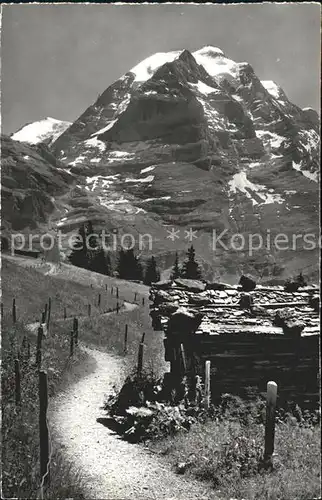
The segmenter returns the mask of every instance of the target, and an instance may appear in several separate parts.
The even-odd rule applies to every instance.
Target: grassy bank
[[[36,347],[36,331],[32,332],[27,328],[28,324],[39,320],[45,304],[50,296],[52,305],[50,333],[43,339],[42,367],[48,372],[49,398],[82,376],[84,367],[90,366],[90,361],[81,349],[76,349],[73,358],[69,357],[70,334],[74,315],[79,317],[79,339],[82,343],[117,354],[124,355],[125,365],[130,371],[136,358],[138,343],[144,330],[146,333],[146,363],[150,363],[156,356],[159,360],[160,346],[151,335],[147,298],[145,293],[145,305],[142,305],[142,296],[139,292],[146,292],[146,288],[138,285],[137,300],[139,307],[125,312],[124,299],[133,301],[137,284],[122,282],[104,277],[102,283],[93,272],[92,288],[87,275],[84,277],[81,270],[70,267],[68,275],[45,275],[39,270],[21,266],[9,261],[4,260],[2,264],[2,299],[4,314],[2,321],[2,484],[4,497],[36,498],[39,493],[40,477],[39,471],[38,386],[38,373],[35,365]],[[69,465],[55,444],[54,436],[52,436],[51,479],[50,487],[45,494],[45,498],[82,498],[82,479],[71,474]],[[21,381],[21,406],[15,406],[15,392],[14,361],[20,351]],[[12,299],[16,298],[17,312],[17,324],[12,323]],[[124,338],[125,324],[128,324],[128,353],[124,354]],[[107,310],[114,309],[118,301],[121,307],[119,314],[103,314]],[[91,317],[87,316],[88,304],[91,304]],[[119,289],[119,299],[116,298],[116,285]],[[98,307],[98,297],[101,293],[101,305]],[[28,359],[28,341],[30,345],[30,358]],[[22,346],[24,336],[27,340],[26,345]],[[64,321],[64,307],[68,317]]]
[[[2,482],[4,497],[9,498],[13,497],[24,498],[36,498],[41,480],[39,470],[39,438],[38,417],[39,411],[38,388],[38,373],[35,365],[36,351],[36,337],[28,331],[22,323],[11,325],[4,319],[2,326]],[[43,342],[43,352],[42,367],[48,371],[48,386],[49,398],[55,395],[58,386],[62,386],[66,374],[76,366],[85,362],[85,355],[78,350],[73,358],[69,358],[69,340],[65,330],[60,324],[54,324],[50,334]],[[61,469],[62,459],[59,451],[52,442],[51,472],[53,480],[52,487],[59,485],[55,497],[59,496],[65,498],[69,497],[71,492],[75,498],[81,498],[81,490],[65,468],[63,482]],[[15,405],[15,382],[14,361],[18,356],[20,350],[21,392],[21,405]],[[25,336],[30,343],[30,358],[27,346],[21,346]],[[53,498],[51,489],[45,496],[49,498]]]
[[[233,404],[223,412],[217,410],[217,416],[202,423],[194,424],[188,433],[181,433],[160,441],[151,442],[149,445],[151,449],[161,455],[175,467],[181,464],[181,472],[203,481],[211,482],[219,498],[242,500],[310,500],[320,497],[320,428],[317,415],[285,415],[277,421],[275,444],[274,467],[272,471],[265,470],[262,463],[264,435],[263,405],[246,406],[240,403],[237,410]]]

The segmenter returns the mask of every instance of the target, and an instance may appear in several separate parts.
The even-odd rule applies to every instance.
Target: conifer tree
[[[84,268],[88,268],[89,262],[86,246],[86,229],[83,223],[79,230],[75,241],[73,245],[73,249],[69,257],[69,261],[75,266]]]
[[[171,277],[172,280],[174,280],[180,277],[180,273],[179,262],[178,253],[176,252],[175,256],[175,260],[174,264],[172,268]]]
[[[150,286],[152,282],[153,283],[154,283],[160,280],[160,274],[157,268],[156,261],[154,256],[152,256],[149,260],[146,267],[146,270],[144,278],[144,284]]]
[[[183,264],[180,274],[182,278],[200,280],[202,276],[202,275],[198,262],[196,262],[195,257],[195,251],[193,245],[191,245],[187,252],[187,257]]]
[[[103,248],[99,247],[92,255],[92,257],[90,263],[90,269],[95,272],[106,275],[110,275],[111,273],[111,263],[109,255],[105,253]]]
[[[119,254],[117,266],[117,270],[119,278],[123,279],[132,280],[137,280],[141,281],[143,278],[143,272],[142,265],[140,261],[139,257],[135,256],[133,248],[128,250],[120,249]]]

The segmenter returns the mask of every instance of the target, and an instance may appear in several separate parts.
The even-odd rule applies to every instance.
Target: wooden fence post
[[[75,342],[75,346],[79,345],[78,344],[78,319],[76,318],[74,318],[73,325],[74,338]]]
[[[49,296],[48,302],[48,306],[47,323],[47,333],[49,329],[50,320],[51,312],[51,299]]]
[[[48,307],[48,303],[46,303],[45,306],[44,313],[45,317],[45,321],[44,322],[48,321],[47,320]]]
[[[1,303],[1,320],[3,318],[4,314],[4,307],[2,301]]]
[[[142,305],[143,307],[145,303],[145,299],[143,296],[142,298]]]
[[[98,307],[100,307],[101,303],[101,295],[99,292],[98,299]]]
[[[185,352],[183,344],[181,342],[180,346],[180,350],[182,362],[184,374],[188,373],[187,372],[187,365]]]
[[[119,298],[119,289],[117,286],[116,291],[116,298]]]
[[[134,302],[136,302],[137,298],[137,292],[135,292],[134,297]]]
[[[91,304],[88,304],[88,316],[91,316]]]
[[[111,295],[113,295],[113,285],[111,288]]]
[[[64,307],[64,319],[68,318],[67,317],[67,314],[66,307]]]
[[[39,426],[40,448],[40,473],[42,480],[42,484],[48,484],[50,479],[49,464],[49,436],[47,422],[48,393],[47,375],[46,371],[40,370],[39,373]]]
[[[144,344],[141,342],[139,345],[138,358],[137,375],[139,377],[141,377],[143,366],[143,360],[144,348]]]
[[[15,359],[14,363],[15,367],[15,403],[16,405],[20,405],[21,401],[21,383],[20,364],[19,359]]]
[[[267,466],[272,466],[272,457],[274,450],[275,426],[275,415],[277,396],[277,384],[273,381],[269,381],[267,384],[266,409],[266,414],[265,437],[265,442],[264,461]]]
[[[16,302],[15,298],[13,298],[12,309],[12,315],[13,323],[16,323],[17,318],[16,311]]]
[[[42,351],[41,353],[41,350],[42,346],[43,330],[42,326],[41,325],[38,329],[37,340],[36,360],[36,363],[39,370],[41,366]]]
[[[72,357],[74,353],[74,331],[71,331],[70,336],[70,356]]]
[[[210,406],[211,392],[211,383],[210,379],[211,371],[211,361],[209,360],[208,359],[205,363],[205,406],[208,410]]]
[[[127,348],[128,332],[128,324],[126,324],[125,327],[124,343],[124,353],[127,353]]]
[[[117,302],[116,309],[117,315],[119,313],[120,305],[119,307],[119,302]]]
[[[107,284],[105,284],[105,291],[107,291]]]
[[[46,321],[46,312],[44,312],[46,311],[42,312],[41,321],[41,322],[43,325]]]

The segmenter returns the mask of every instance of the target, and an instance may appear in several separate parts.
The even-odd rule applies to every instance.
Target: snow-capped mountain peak
[[[184,51],[180,50],[179,51],[163,52],[156,53],[150,56],[142,61],[131,69],[130,72],[135,74],[135,82],[143,82],[151,78],[158,68],[168,62],[171,62],[177,58]]]
[[[256,231],[264,235],[267,228],[274,228],[274,232],[292,233],[296,226],[304,235],[307,228],[317,228],[319,148],[319,118],[314,110],[303,110],[291,102],[283,90],[272,79],[261,82],[250,63],[233,61],[219,48],[206,46],[196,51],[178,50],[153,54],[132,68],[100,94],[95,102],[82,112],[72,125],[50,118],[26,126],[13,135],[13,139],[34,143],[60,135],[50,146],[48,153],[62,162],[75,179],[75,186],[67,197],[69,207],[57,218],[57,225],[68,231],[91,213],[106,227],[152,234],[161,242],[156,251],[172,251],[163,237],[165,227],[178,225],[198,230],[199,240],[194,242],[196,249],[206,262],[213,263],[213,252],[209,251],[208,235],[215,229],[247,234]],[[218,256],[218,266],[237,267],[244,257]],[[286,258],[274,254],[271,261],[284,263]],[[22,153],[23,161],[31,156],[30,150]],[[267,257],[258,254],[258,265]],[[292,261],[294,253],[288,255]]]
[[[50,144],[56,140],[71,124],[70,122],[58,120],[50,117],[45,118],[25,125],[15,133],[11,135],[11,139],[21,142],[26,142],[30,144],[37,144],[43,142]]]

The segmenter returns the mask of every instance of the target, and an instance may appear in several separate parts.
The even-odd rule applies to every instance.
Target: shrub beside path
[[[84,479],[85,489],[85,498],[113,500],[159,500],[163,499],[174,500],[198,499],[217,500],[215,494],[208,486],[176,475],[162,459],[141,446],[124,441],[110,429],[97,422],[98,418],[107,416],[102,408],[106,395],[112,391],[114,386],[119,386],[123,380],[122,360],[115,356],[80,345],[80,347],[92,358],[90,363],[82,368],[83,377],[73,384],[51,401],[49,411],[49,420],[51,431],[73,469]],[[97,366],[93,371],[93,358]]]

